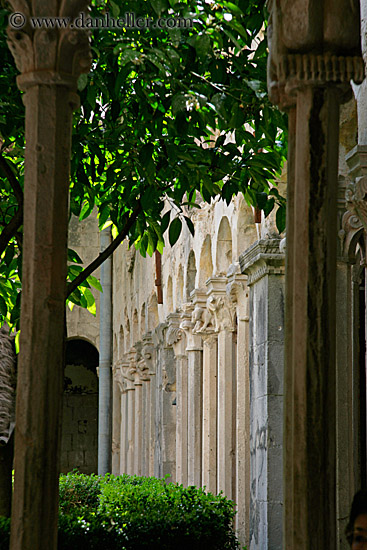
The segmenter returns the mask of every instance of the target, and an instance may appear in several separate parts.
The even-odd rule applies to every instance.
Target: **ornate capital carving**
[[[329,82],[338,85],[348,85],[351,80],[362,82],[364,75],[364,66],[360,49],[360,29],[359,6],[357,0],[334,0],[332,12],[326,5],[325,0],[311,0],[306,3],[301,0],[268,0],[269,19],[268,34],[269,53],[268,64],[268,80],[269,94],[273,102],[284,108],[292,105],[291,91],[303,86],[322,86]],[[335,12],[340,16],[335,18]]]
[[[149,333],[143,337],[142,353],[142,357],[145,363],[147,375],[151,376],[155,374],[155,367],[154,356],[155,352],[153,342]]]
[[[84,0],[64,0],[56,4],[60,7],[56,13],[45,13],[40,6],[47,5],[33,0],[10,0],[10,4],[14,11],[23,14],[25,18],[25,26],[20,29],[15,29],[9,26],[7,30],[8,38],[8,44],[21,75],[18,79],[18,85],[21,89],[25,90],[34,85],[41,84],[63,85],[75,91],[78,77],[81,73],[88,73],[90,68],[91,56],[88,33],[86,31],[69,27],[63,28],[47,28],[33,29],[30,22],[30,17],[57,17],[74,19],[83,11],[87,11],[88,3]]]
[[[339,233],[341,244],[342,253],[344,257],[354,260],[355,248],[362,231],[367,232],[367,146],[357,146],[347,155],[346,159],[350,169],[349,174],[353,181],[346,186],[345,191],[345,206],[347,210],[342,217],[342,227]]]

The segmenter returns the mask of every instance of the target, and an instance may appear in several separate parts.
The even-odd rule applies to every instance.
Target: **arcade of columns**
[[[353,290],[361,274],[353,266],[357,257],[364,267],[365,206],[366,86],[357,90],[359,127],[358,146],[348,157],[354,187],[348,190],[348,207],[337,242],[337,189],[339,105],[347,98],[351,80],[362,82],[365,74],[361,54],[360,9],[365,26],[367,5],[354,0],[276,0],[268,2],[271,15],[269,81],[271,98],[290,113],[285,307],[285,331],[283,322],[283,254],[276,239],[260,240],[241,255],[241,273],[208,279],[205,291],[194,289],[181,311],[172,314],[114,364],[114,471],[172,476],[185,484],[204,484],[213,491],[220,490],[243,505],[236,521],[250,539],[250,548],[331,549],[342,546],[336,520],[344,520],[351,493],[362,479],[357,458],[361,420],[351,403],[359,387],[353,371],[358,339],[350,337],[355,319]],[[28,27],[9,36],[20,73],[17,85],[25,91],[27,147],[25,189],[24,290],[22,308],[22,351],[20,356],[15,451],[15,494],[13,506],[11,549],[56,548],[58,437],[62,382],[62,354],[66,256],[67,194],[71,120],[78,74],[89,69],[89,47],[85,34],[64,31],[32,33]],[[22,3],[22,9],[38,15],[68,15],[82,7],[80,2],[35,1]],[[280,421],[283,406],[282,341],[285,332],[284,423]],[[37,258],[45,267],[41,274],[32,270]],[[336,288],[346,297],[336,308]],[[284,465],[284,501],[282,493],[282,461]],[[281,529],[282,503],[284,502],[284,521]],[[249,297],[244,282],[243,275],[247,276]],[[361,41],[365,53],[365,28]],[[37,364],[37,378],[31,375]],[[281,446],[284,428],[284,455]],[[247,443],[250,453],[243,452]]]

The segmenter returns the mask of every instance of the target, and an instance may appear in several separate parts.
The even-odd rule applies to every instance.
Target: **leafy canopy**
[[[111,223],[114,240],[107,255],[127,236],[143,256],[163,249],[165,231],[171,246],[178,240],[184,222],[194,232],[189,212],[219,194],[228,204],[236,193],[242,193],[249,204],[264,211],[267,216],[277,203],[277,221],[279,232],[285,228],[285,203],[274,185],[274,179],[280,172],[286,153],[286,122],[284,116],[269,102],[266,89],[266,69],[267,49],[265,31],[264,0],[203,1],[151,0],[126,1],[98,0],[93,3],[90,15],[103,17],[106,12],[116,18],[131,13],[152,19],[169,18],[171,27],[164,28],[100,28],[91,30],[93,62],[89,75],[82,75],[78,82],[82,107],[74,114],[70,186],[70,214],[85,220],[97,207],[100,229]],[[0,320],[18,328],[21,291],[22,223],[24,162],[24,108],[15,81],[17,71],[6,43],[7,10],[0,9],[0,51],[3,67],[0,77],[0,255]],[[68,301],[95,311],[95,303],[89,286],[100,288],[99,282],[91,274],[104,258],[83,269],[81,257],[69,249]]]

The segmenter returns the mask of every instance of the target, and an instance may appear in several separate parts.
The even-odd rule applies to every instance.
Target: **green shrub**
[[[60,504],[58,546],[58,550],[142,550],[146,549],[155,550],[234,550],[240,548],[233,529],[234,508],[232,502],[221,495],[214,496],[200,488],[192,487],[187,488],[158,479],[124,475],[116,477],[108,474],[104,477],[90,476],[73,473],[60,477]],[[1,546],[1,542],[8,536],[10,521],[0,518],[0,550],[7,550],[8,546]]]
[[[9,549],[10,537],[10,520],[11,519],[0,516],[0,550],[7,550]]]

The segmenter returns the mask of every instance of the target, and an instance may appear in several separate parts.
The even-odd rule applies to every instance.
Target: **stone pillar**
[[[226,289],[227,280],[224,276],[216,278],[209,279],[207,283],[208,309],[212,312],[214,320],[214,328],[217,333],[218,342],[217,355],[217,492],[222,491],[229,498],[233,498],[235,455],[235,435],[234,431],[235,421],[235,401],[234,397],[235,377],[235,359],[233,334],[234,330],[234,308],[232,302],[227,296]]]
[[[163,358],[164,354],[163,352],[164,332],[166,328],[166,323],[162,323],[152,332],[152,338],[154,343],[156,359],[156,380],[154,402],[155,400],[155,409],[154,438],[154,477],[163,478],[163,460],[162,445],[163,417]]]
[[[249,304],[250,332],[249,366],[250,372],[250,442],[251,478],[250,529],[249,538],[250,550],[283,550],[282,525],[283,503],[282,455],[283,437],[283,373],[284,351],[284,254],[279,251],[279,239],[259,240],[240,256],[241,271],[248,275],[248,284],[250,288]]]
[[[176,369],[174,353],[171,344],[167,341],[168,327],[164,332],[164,339],[163,362],[162,367],[163,371],[162,390],[162,411],[163,415],[162,432],[162,472],[163,476],[169,475],[168,482],[176,482]]]
[[[127,394],[126,399],[127,403],[126,407],[127,411],[127,418],[126,422],[127,426],[127,439],[126,462],[126,473],[130,475],[135,474],[134,468],[135,466],[135,428],[136,424],[135,419],[135,388],[134,383],[136,371],[135,356],[135,352],[132,351],[127,354],[128,360],[128,366],[124,367],[126,383],[126,390]]]
[[[187,446],[188,459],[187,468],[187,484],[201,486],[202,454],[202,348],[202,340],[200,335],[196,334],[193,330],[195,326],[195,312],[193,304],[186,304],[183,320],[180,327],[185,333],[187,345],[186,349],[188,366],[188,411]],[[196,304],[203,297],[196,294]]]
[[[11,548],[24,550],[55,549],[57,545],[58,487],[63,381],[63,361],[67,252],[68,206],[72,117],[72,112],[78,105],[77,80],[81,72],[88,72],[90,65],[90,48],[86,32],[71,29],[33,30],[28,22],[23,29],[8,28],[8,44],[21,74],[17,79],[18,87],[24,92],[26,144],[24,194],[23,288],[22,294],[20,355],[18,363],[17,410],[15,437],[15,482],[12,509]],[[87,11],[87,2],[41,2],[34,0],[22,4],[22,13],[38,16],[76,16],[82,10]],[[16,12],[20,10],[18,2],[10,2]]]
[[[112,369],[113,399],[112,408],[113,412],[112,419],[112,474],[117,475],[120,473],[120,448],[121,426],[121,392],[122,380],[120,370],[115,362]]]
[[[143,383],[143,428],[142,471],[142,475],[147,476],[151,475],[150,464],[151,438],[151,419],[154,415],[151,398],[152,386],[154,384],[155,378],[153,369],[154,359],[154,348],[149,334],[146,334],[143,338],[142,357],[145,363]]]
[[[176,364],[176,482],[187,487],[188,471],[188,455],[187,451],[188,441],[188,364],[186,352],[186,338],[183,330],[179,328],[180,323],[182,319],[181,314],[178,313],[168,314],[167,320],[169,325],[166,337],[168,345],[171,345],[174,351]]]
[[[127,431],[128,421],[128,410],[127,406],[128,402],[128,394],[127,389],[128,385],[126,379],[123,379],[123,385],[121,389],[121,414],[120,437],[120,474],[127,473],[127,465],[128,435]]]
[[[141,345],[137,344],[135,345],[136,353],[135,362],[136,366],[136,370],[134,374],[135,402],[135,408],[134,421],[135,425],[134,436],[134,475],[142,475],[142,444],[143,422],[143,394],[142,385],[143,381],[139,367],[139,363],[141,360],[140,349]]]
[[[249,539],[250,475],[250,393],[249,370],[249,291],[247,287],[247,277],[240,274],[236,271],[228,275],[227,294],[232,300],[236,309],[237,329],[236,386],[236,434],[235,438],[236,448],[235,456],[236,460],[235,469],[235,490],[234,499],[237,505],[237,513],[235,517],[237,533],[241,544],[247,544]]]
[[[338,161],[339,105],[343,93],[348,92],[350,80],[363,81],[364,68],[360,52],[360,19],[358,3],[347,0],[337,0],[330,4],[329,0],[314,0],[310,2],[282,0],[270,3],[270,22],[269,89],[272,100],[280,105],[284,104],[284,97],[293,93],[296,101],[294,163],[294,186],[286,204],[291,227],[287,232],[287,316],[285,390],[285,444],[284,448],[285,506],[284,524],[286,549],[336,548],[336,403],[335,333],[336,315],[335,307],[336,289],[336,200]]]
[[[208,328],[205,332],[201,332],[201,336],[203,341],[203,412],[202,435],[202,486],[212,493],[217,494],[217,358],[218,338],[213,328]]]
[[[354,493],[363,485],[360,466],[361,454],[360,408],[359,351],[359,293],[361,260],[366,265],[367,202],[365,198],[367,186],[367,145],[357,145],[346,157],[349,168],[350,181],[339,181],[339,215],[338,226],[340,227],[337,266],[337,296],[336,307],[337,323],[336,354],[337,436],[336,440],[337,450],[337,467],[336,472],[338,549],[347,549],[344,533],[348,518],[350,506]],[[357,259],[357,245],[362,257]]]

